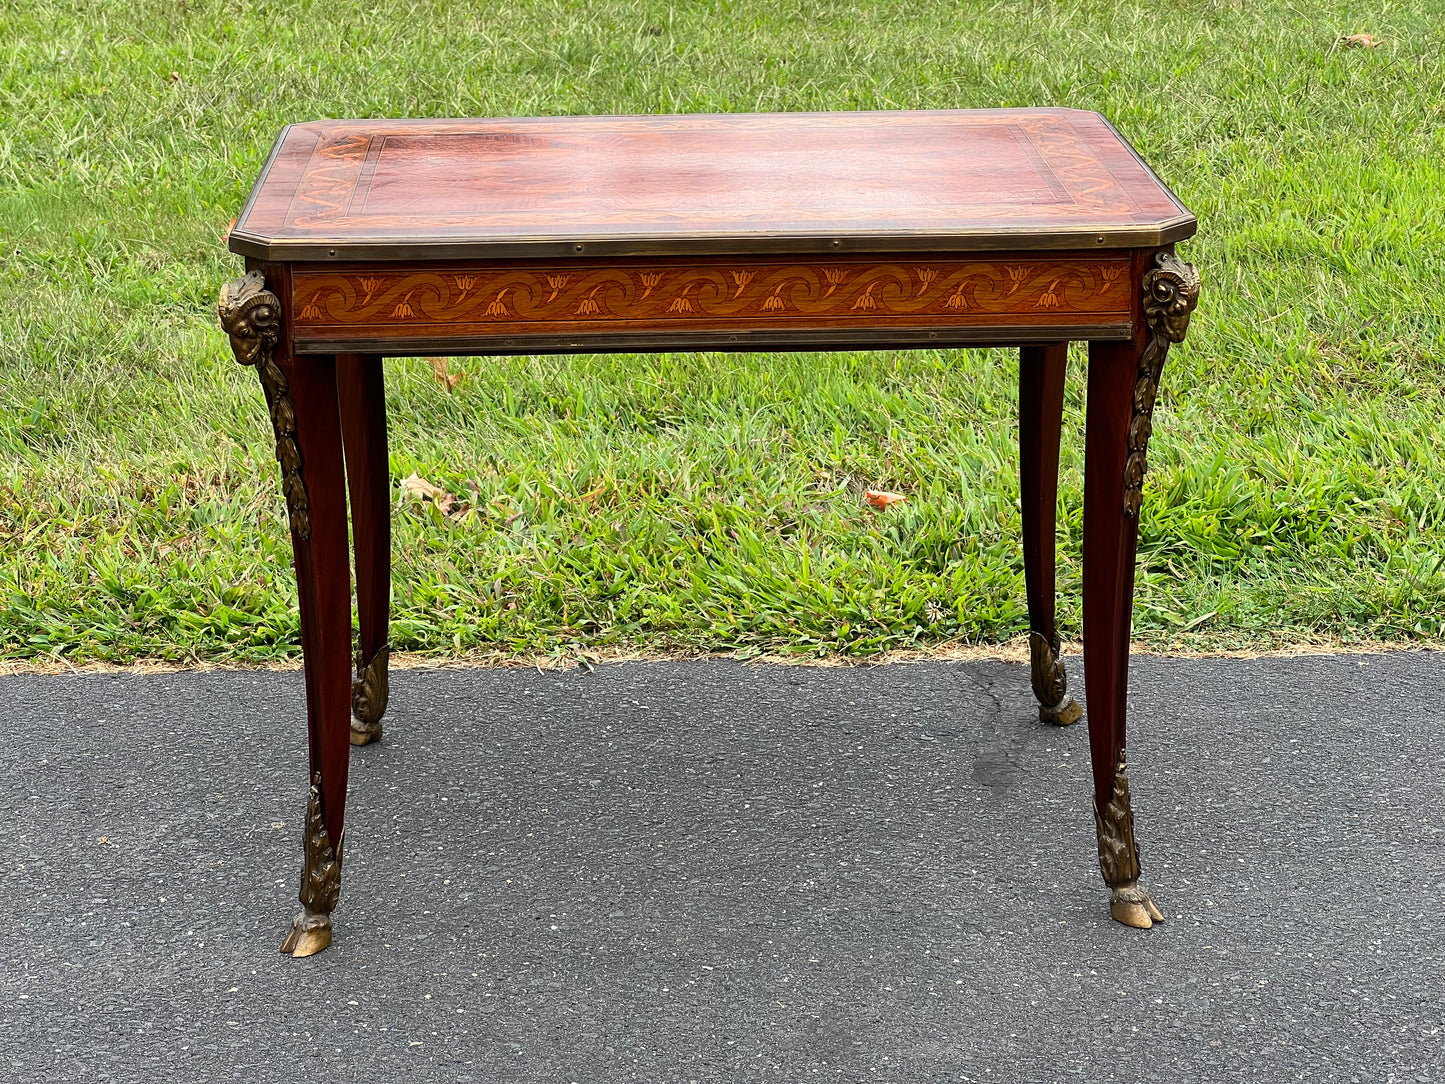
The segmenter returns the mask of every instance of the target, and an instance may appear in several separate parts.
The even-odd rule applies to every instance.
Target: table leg
[[[1020,354],[1019,436],[1020,483],[1026,590],[1030,627],[1031,676],[1041,721],[1063,727],[1079,720],[1083,709],[1067,690],[1067,675],[1060,661],[1060,643],[1055,624],[1055,569],[1057,489],[1060,435],[1067,352],[1067,343],[1022,347]]]
[[[1152,414],[1159,379],[1170,342],[1181,342],[1198,295],[1199,279],[1193,268],[1163,251],[1140,269],[1139,331],[1131,341],[1090,343],[1087,398],[1083,588],[1084,652],[1096,825],[1101,872],[1112,890],[1111,913],[1120,923],[1146,929],[1164,917],[1139,881],[1140,868],[1126,766],[1125,731],[1130,633],[1138,519]]]
[[[363,745],[382,737],[381,720],[388,702],[388,631],[390,584],[390,488],[382,357],[374,355],[337,355],[337,373],[341,426],[350,496],[360,637],[352,692],[351,745]]]
[[[292,538],[298,589],[308,714],[310,786],[305,824],[303,873],[299,897],[303,908],[280,949],[300,958],[321,951],[331,942],[330,914],[339,896],[349,745],[350,687],[350,588],[343,462],[334,357],[295,358],[285,346],[283,307],[261,271],[253,271],[222,289],[220,315],[238,361],[257,367],[272,420]]]

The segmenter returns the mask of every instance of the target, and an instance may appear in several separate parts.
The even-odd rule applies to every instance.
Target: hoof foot
[[[291,929],[280,947],[281,953],[290,955],[294,958],[303,958],[320,952],[331,944],[332,932],[329,914],[302,912],[296,916]]]
[[[385,712],[389,695],[388,671],[389,659],[389,648],[384,646],[376,651],[369,663],[363,664],[359,652],[357,662],[357,678],[352,685],[352,713],[350,733],[350,745],[361,746],[379,740],[382,734],[381,719]]]
[[[381,722],[367,724],[353,716],[350,728],[350,745],[355,746],[362,746],[381,739],[383,730]]]
[[[1056,636],[1051,640],[1036,632],[1030,632],[1031,682],[1036,697],[1040,705],[1039,716],[1041,722],[1058,726],[1067,726],[1077,721],[1082,715],[1082,706],[1067,693],[1067,674],[1059,658],[1060,647]]]
[[[1111,902],[1111,914],[1114,919],[1124,925],[1141,929],[1151,928],[1154,924],[1164,922],[1164,915],[1146,891],[1135,882],[1115,888]]]
[[[1076,722],[1081,718],[1083,711],[1082,706],[1070,696],[1066,695],[1063,700],[1052,706],[1041,705],[1039,709],[1039,717],[1041,722],[1061,727],[1070,725]]]

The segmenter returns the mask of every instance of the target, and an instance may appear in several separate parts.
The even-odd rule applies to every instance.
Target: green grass
[[[1073,105],[1107,113],[1200,217],[1201,233],[1181,250],[1202,269],[1206,289],[1187,342],[1170,354],[1143,509],[1136,637],[1159,646],[1265,647],[1293,640],[1436,642],[1445,637],[1445,197],[1445,14],[1434,0],[1390,4],[773,2],[408,2],[3,0],[0,4],[0,658],[263,660],[295,654],[299,637],[271,439],[254,374],[235,365],[212,315],[218,285],[240,269],[219,240],[282,123],[324,116],[420,116]],[[559,654],[581,645],[858,654],[951,641],[1002,641],[1024,629],[1013,419],[1017,362],[1008,352],[925,352],[456,359],[464,379],[448,394],[423,360],[388,363],[393,481],[414,471],[466,499],[470,512],[450,520],[421,505],[396,514],[394,644],[439,655],[482,649]],[[1061,617],[1066,636],[1078,630],[1083,356],[1070,367],[1061,500]],[[859,499],[868,485],[907,492],[908,503],[878,515]],[[1335,48],[1336,36],[1362,30],[1384,41],[1376,50]]]

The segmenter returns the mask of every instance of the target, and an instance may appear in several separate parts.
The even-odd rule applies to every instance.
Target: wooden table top
[[[311,262],[624,255],[1117,249],[1163,245],[1193,235],[1197,221],[1105,119],[1096,113],[1065,109],[523,118],[519,119],[319,121],[284,128],[228,240],[232,251],[261,260]]]

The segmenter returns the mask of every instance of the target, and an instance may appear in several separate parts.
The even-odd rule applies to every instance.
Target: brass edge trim
[[[642,120],[673,121],[693,121],[720,120],[739,124],[761,117],[795,119],[822,118],[887,118],[890,126],[900,117],[952,117],[981,114],[1092,115],[1107,120],[1099,111],[1069,106],[1042,106],[1014,107],[997,107],[926,109],[802,110],[796,111],[777,110],[691,113],[589,114],[517,114],[483,117],[448,116],[440,117],[319,117],[292,125],[394,125],[399,127],[449,125],[473,125],[479,122],[503,124],[536,124],[540,126],[587,121],[615,123]]]
[[[695,236],[583,236],[497,240],[461,240],[438,238],[401,238],[394,242],[312,238],[302,240],[272,239],[237,228],[231,232],[227,245],[233,253],[271,262],[397,262],[419,260],[506,259],[555,259],[605,256],[721,255],[726,256],[796,254],[1090,251],[1095,252],[1158,247],[1189,238],[1197,232],[1197,219],[1187,212],[1147,228],[1112,226],[1091,228],[1000,231],[915,231],[891,233],[726,234]]]
[[[821,350],[977,347],[1006,347],[1066,341],[1123,341],[1133,336],[1131,323],[1099,325],[992,325],[956,328],[883,328],[870,332],[844,328],[837,336],[817,330],[794,330],[787,334],[760,332],[633,333],[628,335],[462,336],[389,337],[365,334],[347,338],[294,339],[293,352],[299,355],[324,355],[358,353],[408,357],[431,356],[469,356],[674,350],[768,352]]]

